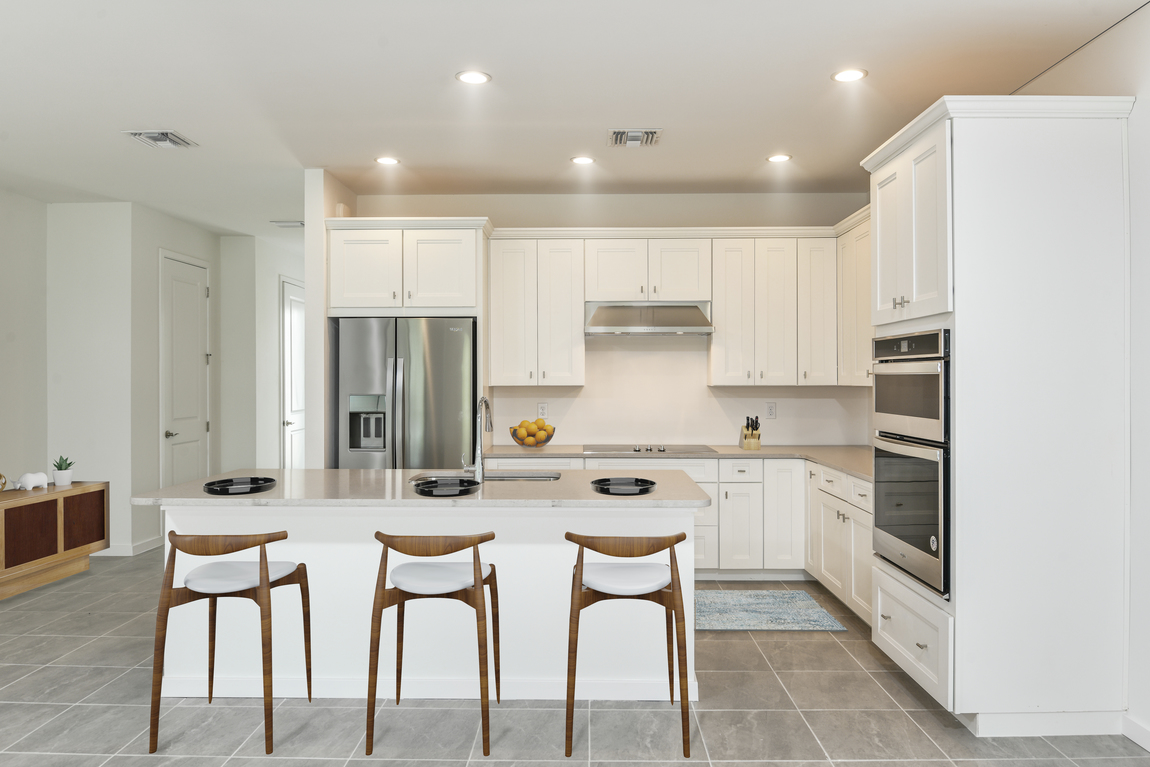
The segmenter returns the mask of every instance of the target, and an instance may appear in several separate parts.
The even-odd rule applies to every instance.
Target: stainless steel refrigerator
[[[459,469],[465,458],[469,464],[474,456],[474,430],[476,401],[475,318],[343,318],[338,320],[338,468],[372,468]]]

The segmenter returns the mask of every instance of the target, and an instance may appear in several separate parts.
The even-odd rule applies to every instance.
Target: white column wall
[[[282,454],[283,418],[281,370],[282,366],[282,342],[280,334],[281,292],[282,280],[286,278],[300,284],[304,283],[304,260],[302,250],[291,251],[277,243],[256,238],[254,267],[255,341],[254,353],[256,392],[254,408],[255,424],[255,456],[253,466],[260,468],[282,468]]]
[[[256,467],[256,419],[257,387],[256,365],[255,238],[247,236],[226,236],[220,238],[221,264],[217,290],[220,302],[220,319],[223,330],[219,352],[221,389],[219,436],[221,459],[219,470],[224,471]]]

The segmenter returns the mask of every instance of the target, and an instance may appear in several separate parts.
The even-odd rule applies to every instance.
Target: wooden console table
[[[0,492],[0,600],[89,569],[89,553],[108,548],[109,512],[109,484],[105,482],[74,482],[66,487]]]

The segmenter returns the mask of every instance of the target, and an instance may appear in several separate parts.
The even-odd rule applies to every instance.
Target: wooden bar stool
[[[377,578],[371,626],[366,733],[366,755],[372,755],[381,621],[383,609],[397,604],[396,705],[400,700],[405,602],[422,598],[457,599],[475,608],[477,622],[483,751],[484,756],[490,755],[488,700],[488,675],[486,608],[483,585],[491,590],[492,628],[494,647],[494,668],[497,702],[500,702],[500,679],[498,597],[495,565],[480,562],[478,545],[494,539],[494,532],[465,536],[392,536],[376,531],[375,536],[384,546]],[[393,588],[386,588],[388,549],[394,549],[404,555],[420,557],[442,556],[469,548],[473,548],[473,563],[457,562],[408,562],[395,567],[391,573]]]
[[[581,610],[602,600],[621,599],[635,599],[651,601],[663,606],[666,614],[668,671],[671,703],[674,703],[674,633],[677,637],[684,756],[690,758],[690,732],[687,700],[688,690],[684,608],[674,545],[686,539],[686,533],[657,537],[604,537],[586,536],[568,532],[565,539],[580,545],[573,575],[570,614],[566,714],[566,756],[570,757],[572,752],[573,722],[579,618]],[[584,548],[614,557],[639,557],[651,555],[666,549],[670,549],[670,566],[654,563],[584,563]]]
[[[312,695],[309,594],[306,567],[303,563],[267,561],[266,544],[288,538],[288,532],[282,531],[268,534],[205,536],[168,534],[171,548],[165,571],[157,615],[152,690],[149,753],[156,753],[167,622],[170,608],[208,598],[208,699],[210,704],[213,694],[216,615],[216,600],[221,597],[240,597],[254,600],[260,608],[263,665],[264,721],[266,754],[273,752],[272,699],[271,588],[297,583],[301,589],[307,690],[309,702]],[[173,588],[175,559],[177,550],[193,556],[218,556],[248,549],[259,546],[259,561],[225,561],[206,563],[185,575],[183,587]]]

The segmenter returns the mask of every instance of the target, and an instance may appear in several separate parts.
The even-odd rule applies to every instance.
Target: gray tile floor
[[[380,705],[373,757],[363,757],[363,709],[359,700],[278,700],[274,717],[275,754],[264,756],[260,700],[164,699],[159,755],[147,755],[148,707],[154,620],[162,563],[159,550],[132,558],[93,557],[90,572],[0,602],[0,767],[119,767],[160,764],[169,767],[253,767],[274,760],[275,767],[343,767],[375,764],[391,767],[468,767],[468,763],[494,762],[500,767],[526,767],[543,762],[619,767],[628,762],[646,762],[649,767],[682,761],[679,711],[664,703],[578,702],[573,758],[563,757],[564,710],[560,701],[510,701],[491,707],[491,758],[482,757],[476,701],[404,701],[402,706]],[[793,767],[862,762],[857,767],[967,767],[1150,767],[1150,754],[1122,736],[977,739],[938,706],[870,642],[869,628],[816,583],[698,583],[698,588],[803,588],[849,628],[847,632],[696,632],[696,662],[701,700],[692,706],[692,761],[755,767],[786,761]]]

